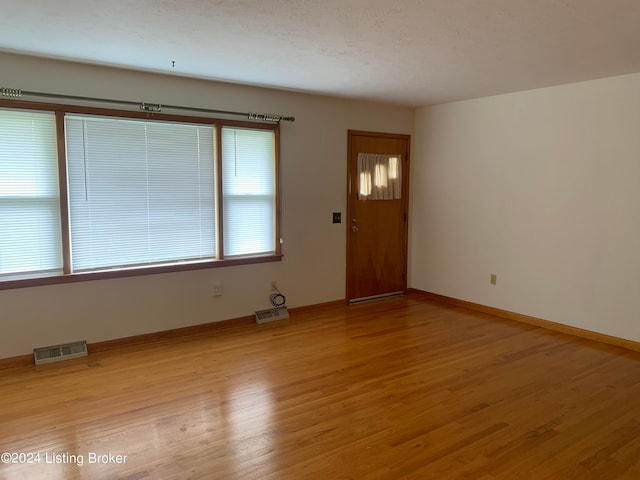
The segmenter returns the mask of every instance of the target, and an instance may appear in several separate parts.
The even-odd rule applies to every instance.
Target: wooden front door
[[[408,189],[409,185],[409,150],[410,136],[356,131],[348,131],[348,194],[347,225],[347,298],[350,302],[405,292],[407,284]]]

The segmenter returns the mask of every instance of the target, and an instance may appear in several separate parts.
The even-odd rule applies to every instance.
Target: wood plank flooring
[[[640,354],[409,295],[355,306],[333,306],[294,315],[289,320],[237,328],[92,354],[87,359],[0,371],[0,452],[40,453],[39,463],[0,464],[1,479],[244,479],[372,479],[640,479]],[[90,463],[90,454],[126,456],[123,463]]]

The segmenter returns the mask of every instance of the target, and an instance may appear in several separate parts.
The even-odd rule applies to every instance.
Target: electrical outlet
[[[271,284],[271,291],[273,292],[277,291],[277,282],[276,280],[272,280],[270,286]]]
[[[223,284],[220,282],[215,282],[213,286],[213,296],[215,297],[222,296],[223,292]]]
[[[497,283],[497,274],[491,274],[490,277],[490,284],[492,285],[496,285]]]

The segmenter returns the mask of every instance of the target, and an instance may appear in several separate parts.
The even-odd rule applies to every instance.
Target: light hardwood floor
[[[85,359],[38,367],[23,367],[0,371],[0,452],[40,452],[39,464],[0,464],[0,479],[26,479],[357,479],[640,479],[640,354],[408,295],[403,297],[350,307],[334,306],[294,315],[290,320],[243,327],[92,354]],[[89,453],[126,455],[125,463],[89,464]],[[84,465],[44,463],[54,453],[82,456]]]

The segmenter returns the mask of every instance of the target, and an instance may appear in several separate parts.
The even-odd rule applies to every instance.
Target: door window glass
[[[402,194],[401,189],[402,183],[401,160],[401,155],[397,154],[387,155],[389,154],[358,153],[358,200],[387,200],[400,199]]]

